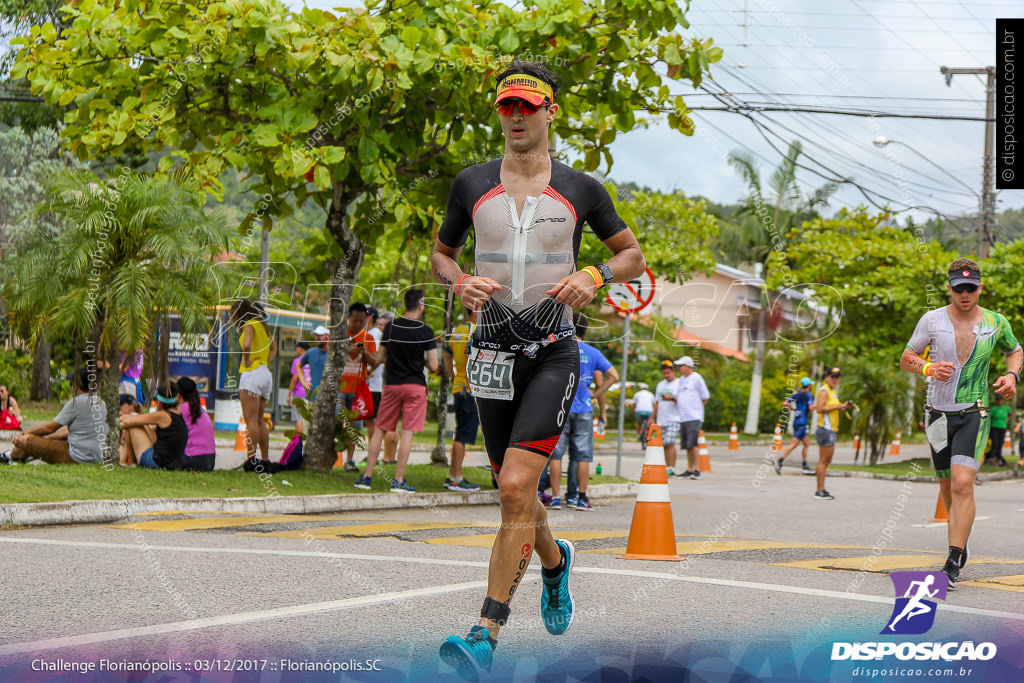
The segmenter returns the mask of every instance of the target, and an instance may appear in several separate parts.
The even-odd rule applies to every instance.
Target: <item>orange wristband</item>
[[[459,287],[463,281],[464,280],[470,276],[468,274],[464,274],[457,282],[454,287],[454,289],[456,296],[459,296]]]
[[[593,278],[598,289],[599,289],[603,286],[604,282],[603,278],[599,272],[596,267],[591,265],[586,267],[581,270],[588,273]]]
[[[933,373],[930,371],[934,363],[929,362],[924,365],[922,369],[922,373],[924,376],[931,377]]]

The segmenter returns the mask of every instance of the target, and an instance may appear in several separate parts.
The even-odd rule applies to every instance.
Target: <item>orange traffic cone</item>
[[[240,417],[238,429],[233,451],[238,452],[247,452],[247,442],[248,438],[247,429],[244,417]]]
[[[737,426],[735,422],[733,422],[730,431],[729,441],[728,448],[729,451],[739,451],[739,446]]]
[[[948,522],[948,513],[946,508],[940,490],[936,506],[935,516],[931,522]]]
[[[781,426],[777,423],[774,431],[771,452],[782,452],[782,437]]]
[[[1006,430],[1004,441],[1003,448],[1008,450],[1012,455],[1012,441],[1010,431]]]
[[[334,467],[337,468],[343,467],[346,461],[346,454],[340,451],[336,452],[337,457],[335,462]]]
[[[593,435],[595,439],[601,440],[605,440],[605,429],[604,422],[599,420],[598,418],[593,418]]]
[[[857,451],[860,449],[860,438],[859,434],[858,434],[854,436],[853,445],[854,450]]]
[[[890,456],[896,456],[900,455],[900,447],[901,433],[902,432],[898,431],[892,443],[890,452]]]
[[[155,399],[154,399],[152,400],[151,401],[150,406],[148,411],[149,413],[153,413],[157,412],[157,403]]]
[[[678,561],[683,559],[677,553],[661,429],[658,425],[651,425],[637,499],[634,511],[626,552],[618,559],[664,560]]]
[[[698,455],[699,459],[698,464],[698,471],[706,473],[712,473],[706,442],[703,430],[700,430],[698,440]]]

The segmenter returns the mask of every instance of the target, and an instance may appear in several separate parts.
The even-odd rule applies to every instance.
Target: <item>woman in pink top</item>
[[[291,416],[296,425],[295,431],[300,434],[304,434],[304,427],[302,417],[292,400],[296,398],[307,398],[307,390],[311,384],[311,368],[309,364],[302,366],[300,362],[305,353],[310,349],[310,343],[303,341],[296,343],[296,356],[292,363],[291,370],[292,376],[286,401],[291,407]]]
[[[177,380],[177,398],[182,416],[188,429],[188,437],[185,449],[184,470],[210,471],[214,469],[216,453],[213,424],[208,414],[202,409],[195,381],[187,377],[182,377]]]

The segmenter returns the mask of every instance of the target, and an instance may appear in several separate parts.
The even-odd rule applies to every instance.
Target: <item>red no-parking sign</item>
[[[653,301],[655,290],[655,277],[648,267],[640,277],[625,283],[614,283],[609,286],[605,299],[608,304],[622,312],[635,313],[642,311]]]

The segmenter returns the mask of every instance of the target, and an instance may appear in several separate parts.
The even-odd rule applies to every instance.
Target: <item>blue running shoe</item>
[[[569,541],[556,539],[564,558],[565,566],[561,574],[553,580],[543,576],[543,585],[541,611],[544,624],[548,632],[554,635],[564,634],[572,623],[574,614],[574,605],[569,586],[570,575],[573,567],[575,551],[574,547]]]
[[[398,480],[393,480],[391,487],[391,492],[408,493],[413,493],[417,490],[413,486],[404,481],[399,482]]]
[[[476,626],[465,638],[452,635],[446,638],[440,649],[440,657],[445,663],[454,668],[459,676],[468,681],[475,681],[489,673],[492,665],[494,648],[489,639],[489,629]]]

